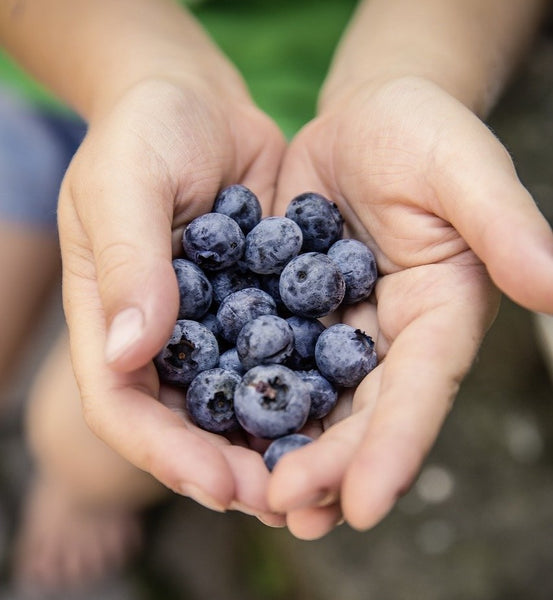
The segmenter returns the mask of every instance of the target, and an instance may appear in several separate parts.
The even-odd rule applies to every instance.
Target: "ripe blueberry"
[[[233,347],[221,353],[219,360],[219,367],[229,370],[234,371],[240,375],[244,374],[246,370],[242,364],[238,355],[238,353],[235,347]]]
[[[260,274],[278,274],[290,260],[298,254],[302,245],[302,233],[298,225],[293,221],[284,217],[268,217],[263,219],[250,231],[246,237],[244,255],[244,262],[251,271]]]
[[[235,184],[227,187],[220,191],[215,200],[213,208],[213,212],[224,214],[236,221],[246,235],[260,221],[262,213],[262,209],[257,196],[250,189],[243,185]]]
[[[184,230],[182,243],[184,251],[187,257],[203,269],[210,270],[219,270],[236,263],[242,257],[245,241],[244,235],[236,221],[221,213],[207,213],[193,219]]]
[[[170,338],[154,360],[161,381],[186,387],[198,373],[217,366],[219,359],[219,349],[217,341],[212,332],[200,323],[192,320],[178,320],[175,324],[172,334]]]
[[[346,289],[343,303],[352,304],[368,298],[374,287],[377,277],[377,270],[375,258],[371,250],[364,244],[358,240],[350,239],[342,239],[334,243],[326,253],[338,266],[344,278],[346,285]]]
[[[323,316],[335,310],[342,302],[345,292],[345,283],[342,275],[337,265],[325,254],[314,252],[307,252],[298,256],[290,261],[281,273],[279,288],[282,300],[289,310],[296,315],[315,318]]]
[[[236,348],[240,361],[246,370],[260,364],[283,363],[291,356],[294,345],[294,336],[292,328],[284,319],[275,315],[262,315],[245,324],[237,336]]]
[[[255,288],[246,288],[231,294],[224,299],[217,312],[217,319],[220,325],[221,335],[227,342],[234,344],[239,333],[243,326],[249,321],[264,314],[276,314],[277,311],[275,302],[271,296],[259,289]]]
[[[317,341],[315,349],[315,358],[317,366],[322,375],[334,384],[345,387],[353,387],[359,384],[362,379],[377,365],[377,358],[372,338],[362,331],[342,323],[331,326],[321,333]]]
[[[316,369],[297,371],[296,372],[304,382],[308,385],[310,393],[311,403],[309,419],[318,420],[324,418],[336,405],[338,398],[338,393],[335,387]]]
[[[274,439],[288,434],[297,432],[306,422],[310,406],[310,397],[308,387],[295,372],[280,364],[256,366],[246,372],[235,391],[234,405],[237,418],[243,428],[254,436],[269,439]]]
[[[197,265],[190,261],[182,258],[173,259],[173,266],[177,279],[179,291],[179,306],[178,319],[192,319],[197,320],[203,317],[210,307],[212,300],[212,288],[211,284],[204,273]]]
[[[311,251],[326,252],[331,245],[340,238],[343,228],[343,218],[336,204],[328,200],[322,195],[311,192],[307,192],[295,197],[288,205],[285,215],[296,222],[302,231],[303,235],[303,242],[302,251],[307,252]]]
[[[314,440],[308,436],[302,434],[294,433],[273,440],[264,453],[263,458],[268,470],[272,471],[282,456],[294,450],[304,446],[312,442]]]
[[[213,291],[213,300],[218,306],[227,296],[236,291],[247,288],[253,288],[260,287],[259,276],[239,264],[236,264],[214,273],[210,276],[210,280]]]
[[[285,364],[291,368],[301,370],[308,370],[315,367],[314,351],[316,342],[319,336],[326,327],[316,319],[294,315],[286,319],[292,329],[294,336],[294,348],[292,354]]]
[[[234,392],[241,379],[240,375],[233,371],[217,367],[202,372],[195,376],[188,388],[186,395],[186,410],[192,421],[202,429],[216,433],[225,433],[239,429],[240,426],[236,418],[234,410]]]

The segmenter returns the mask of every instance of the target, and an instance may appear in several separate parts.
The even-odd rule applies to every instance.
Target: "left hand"
[[[292,142],[281,169],[274,212],[282,215],[292,196],[305,191],[317,191],[337,203],[347,222],[346,235],[363,240],[376,254],[380,275],[374,301],[343,310],[342,320],[364,330],[375,339],[380,362],[352,394],[346,393],[332,416],[324,424],[324,433],[313,443],[282,459],[274,470],[269,485],[269,504],[273,510],[286,513],[288,528],[299,538],[317,538],[331,530],[343,517],[353,528],[366,529],[379,522],[413,481],[449,410],[460,385],[498,309],[500,295],[492,280],[512,298],[530,309],[553,312],[553,237],[548,226],[517,177],[508,153],[482,122],[465,107],[434,84],[423,79],[403,78],[360,88],[342,98],[304,128]]]

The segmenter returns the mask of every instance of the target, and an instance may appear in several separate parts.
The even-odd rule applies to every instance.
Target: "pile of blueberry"
[[[343,219],[336,205],[317,193],[304,193],[291,200],[284,217],[262,217],[260,204],[255,194],[245,186],[233,185],[221,190],[211,211],[192,220],[183,232],[184,257],[173,260],[180,296],[179,314],[171,337],[154,361],[162,382],[186,389],[186,409],[192,421],[205,430],[222,434],[241,429],[256,437],[273,440],[263,457],[270,471],[282,454],[310,442],[312,438],[298,433],[308,420],[322,419],[336,405],[339,387],[355,387],[377,364],[373,339],[362,331],[342,323],[325,327],[319,319],[343,305],[367,300],[374,287],[378,273],[374,256],[365,244],[352,239],[342,239]]]

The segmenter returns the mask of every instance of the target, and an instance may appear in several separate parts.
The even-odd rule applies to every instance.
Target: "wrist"
[[[320,110],[325,111],[345,94],[350,94],[351,90],[405,77],[414,77],[430,81],[461,102],[482,119],[488,114],[517,64],[524,55],[540,21],[543,9],[544,0],[454,0],[450,2],[439,0],[367,0],[361,2],[337,50],[319,100]]]
[[[106,79],[100,89],[94,90],[83,102],[81,111],[89,122],[97,120],[107,113],[130,91],[139,87],[159,88],[168,87],[185,92],[193,93],[210,101],[221,99],[228,103],[234,100],[238,102],[252,102],[246,85],[239,73],[222,58],[205,56],[191,64],[188,57],[179,57],[177,52],[168,59],[161,52],[157,57],[151,56],[141,64],[140,69],[133,69],[123,78],[114,75],[112,82]]]
[[[416,68],[396,62],[388,68],[376,69],[364,75],[346,77],[340,76],[327,79],[319,96],[317,113],[321,115],[332,111],[341,106],[351,98],[361,94],[366,98],[385,88],[428,84],[440,89],[460,102],[479,117],[483,118],[493,105],[502,87],[500,79],[491,79],[484,85],[480,85],[478,79],[469,74],[466,78],[443,76],[418,64]]]

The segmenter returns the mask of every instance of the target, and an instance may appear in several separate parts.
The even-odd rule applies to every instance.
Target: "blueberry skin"
[[[300,228],[295,222],[287,218],[274,216],[262,219],[246,236],[244,255],[244,262],[251,271],[260,274],[278,274],[291,259],[298,255],[302,246],[303,236]]]
[[[240,260],[243,254],[245,242],[244,234],[236,222],[228,216],[218,213],[206,213],[192,220],[184,230],[182,242],[186,257],[203,269],[210,271],[216,271],[230,266]]]
[[[314,318],[321,317],[335,310],[341,303],[345,294],[345,281],[337,265],[325,254],[314,252],[307,252],[298,256],[290,261],[281,273],[279,288],[282,300],[289,310],[296,315]]]
[[[338,393],[336,388],[316,369],[302,371],[298,370],[296,372],[300,377],[309,387],[310,392],[311,404],[309,415],[309,420],[319,420],[325,417],[336,405],[338,398]]]
[[[238,353],[235,347],[233,347],[221,353],[219,360],[219,367],[236,372],[240,375],[244,374],[246,370],[242,364],[238,355]]]
[[[232,266],[216,272],[209,276],[213,291],[213,300],[216,305],[220,304],[226,297],[232,293],[242,289],[260,287],[259,276],[238,264]]]
[[[257,437],[268,439],[274,439],[300,430],[306,422],[309,413],[310,403],[310,396],[308,387],[297,374],[283,365],[275,364],[273,365],[259,365],[247,371],[235,391],[234,404],[236,416],[242,427],[251,434]]]
[[[318,338],[315,349],[315,358],[317,366],[323,376],[336,385],[346,387],[355,387],[377,365],[377,358],[372,338],[362,331],[342,323],[329,326]]]
[[[215,200],[213,208],[213,212],[224,214],[235,220],[245,234],[255,227],[261,219],[262,212],[262,208],[256,195],[250,189],[243,185],[239,184],[235,184],[222,189],[218,194]]]
[[[291,314],[288,308],[284,304],[280,295],[279,285],[280,281],[280,274],[269,274],[267,275],[260,275],[260,288],[272,296],[276,303],[278,314],[281,316],[290,316]]]
[[[296,196],[288,205],[285,216],[296,222],[302,231],[303,235],[302,251],[307,252],[311,251],[326,252],[331,245],[341,237],[343,229],[343,218],[336,204],[317,193],[309,192]]]
[[[198,320],[202,318],[208,311],[212,301],[212,286],[205,274],[197,265],[186,259],[178,258],[173,260],[172,264],[176,275],[179,291],[179,306],[178,319],[189,319]]]
[[[237,336],[244,325],[249,321],[259,316],[266,314],[277,314],[276,303],[270,295],[257,288],[246,288],[231,294],[225,298],[219,307],[217,313],[217,319],[219,323],[221,332],[221,337],[231,344],[235,344]]]
[[[352,304],[368,298],[374,288],[377,278],[377,269],[375,257],[371,250],[364,244],[358,240],[350,239],[342,239],[334,243],[329,249],[327,254],[338,266],[343,276],[346,283],[346,290],[343,303]]]
[[[199,322],[210,330],[217,339],[220,335],[220,326],[215,313],[209,312],[203,316]]]
[[[269,471],[273,471],[276,464],[285,454],[302,447],[312,442],[314,440],[308,436],[302,434],[294,433],[275,439],[267,448],[263,456],[264,463]]]
[[[315,361],[314,354],[316,342],[320,334],[324,331],[325,327],[321,322],[315,319],[294,315],[286,319],[292,329],[294,336],[294,348],[292,353],[286,363],[290,368],[300,370],[309,370],[315,368]]]
[[[215,433],[225,433],[237,430],[241,427],[236,418],[234,410],[234,392],[242,377],[236,372],[217,367],[203,371],[194,377],[187,390],[185,406],[188,414],[192,421],[200,428]]]
[[[289,324],[281,317],[274,315],[262,315],[246,323],[237,336],[236,348],[240,361],[247,370],[257,365],[266,364],[283,363],[291,356],[294,346],[294,333]]]
[[[211,331],[201,324],[192,320],[177,320],[170,338],[162,349],[153,360],[158,371],[159,377],[162,382],[186,387],[198,373],[217,366],[219,359],[219,348],[217,340]]]

